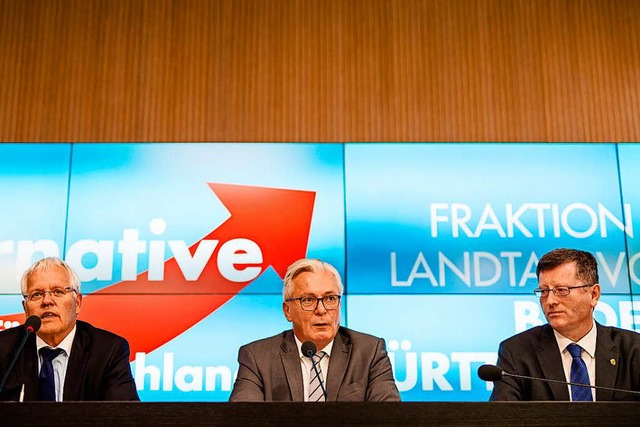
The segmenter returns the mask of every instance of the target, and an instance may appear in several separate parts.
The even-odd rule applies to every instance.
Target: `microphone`
[[[313,358],[313,357],[317,351],[317,348],[314,342],[310,341],[306,341],[302,344],[301,348],[303,355],[309,358]]]
[[[27,340],[30,335],[36,333],[40,328],[42,323],[40,317],[33,315],[28,317],[24,325],[25,333],[19,345],[9,366],[6,371],[4,376],[0,382],[0,393],[1,393],[8,378]]]
[[[23,325],[28,333],[36,333],[40,328],[42,323],[41,318],[35,315],[33,315],[28,317],[24,325]]]
[[[314,370],[316,375],[319,376],[319,372],[315,361],[313,356],[317,353],[317,348],[314,342],[310,341],[306,341],[302,344],[301,348],[303,355],[310,358]],[[327,393],[322,380],[319,377],[320,381],[319,382],[325,401],[327,400]]]
[[[500,380],[503,376],[504,372],[499,366],[485,364],[479,367],[477,373],[479,378],[485,381],[489,381],[494,382]]]
[[[479,367],[477,373],[479,378],[485,381],[490,381],[494,382],[500,380],[504,377],[511,377],[532,380],[568,385],[572,385],[617,392],[628,393],[636,395],[640,395],[639,391],[626,390],[614,388],[577,383],[541,378],[532,377],[508,373],[498,366],[485,364]]]

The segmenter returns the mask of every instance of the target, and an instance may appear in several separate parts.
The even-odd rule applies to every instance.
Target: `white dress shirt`
[[[597,335],[597,329],[595,325],[595,321],[593,321],[593,325],[590,331],[582,338],[575,343],[582,348],[581,356],[586,365],[588,372],[590,384],[595,386],[596,365],[595,360],[595,354]],[[560,350],[566,381],[570,383],[571,373],[571,367],[573,359],[566,346],[574,342],[554,330],[554,334]],[[596,399],[596,390],[592,388],[592,395],[594,402]],[[571,386],[568,384],[569,394],[570,398],[573,400],[571,393]]]

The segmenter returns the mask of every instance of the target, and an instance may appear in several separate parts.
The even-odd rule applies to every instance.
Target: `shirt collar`
[[[578,341],[576,343],[593,358],[595,356],[595,352],[597,337],[597,330],[595,320],[593,320],[592,327],[588,333]],[[558,345],[562,352],[566,351],[566,347],[573,342],[573,341],[565,337],[554,329],[554,334],[557,341]]]
[[[76,331],[76,327],[75,324],[71,331],[60,343],[56,348],[62,349],[66,354],[69,358],[71,352],[72,346]],[[38,353],[41,347],[52,347],[43,340],[43,339],[36,335],[36,345]]]
[[[294,332],[294,334],[295,342],[298,349],[299,354],[300,358],[305,358],[306,356],[307,355],[303,355],[301,347],[302,347],[302,342],[296,337]],[[325,352],[328,357],[330,357],[332,348],[334,341],[333,339],[329,344],[322,349],[317,350]]]

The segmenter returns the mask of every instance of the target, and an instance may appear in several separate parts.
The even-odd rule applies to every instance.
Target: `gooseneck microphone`
[[[313,358],[317,350],[316,344],[311,341],[306,341],[302,344],[301,348],[303,355],[304,355],[309,358]]]
[[[316,375],[319,376],[319,372],[314,357],[317,351],[317,348],[314,342],[310,341],[306,341],[302,344],[301,348],[303,355],[310,358],[312,365]],[[324,397],[326,402],[327,398],[327,393],[321,378],[319,382]]]
[[[485,364],[479,367],[477,373],[479,378],[485,381],[489,381],[493,382],[501,380],[504,377],[511,377],[532,380],[553,383],[557,383],[565,385],[572,385],[596,389],[640,395],[640,391],[625,390],[607,387],[590,385],[543,378],[539,378],[508,373],[498,366]]]
[[[40,328],[42,323],[40,317],[33,315],[29,316],[23,326],[25,330],[25,333],[17,349],[11,362],[0,383],[0,393],[1,393],[8,378],[23,348],[27,340],[30,335],[36,333]]]
[[[36,333],[40,328],[42,323],[41,318],[35,315],[34,315],[27,317],[25,324],[23,325],[28,333]]]
[[[494,382],[502,379],[505,373],[500,367],[493,365],[486,364],[479,367],[477,373],[479,378],[485,381],[489,381]]]

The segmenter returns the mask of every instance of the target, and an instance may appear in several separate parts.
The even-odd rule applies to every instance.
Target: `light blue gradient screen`
[[[536,260],[552,248],[569,247],[591,251],[598,258],[603,295],[596,311],[596,319],[604,324],[640,331],[640,244],[638,240],[640,201],[640,144],[228,144],[6,144],[0,145],[0,222],[0,329],[12,326],[1,317],[21,312],[18,277],[32,261],[47,254],[64,256],[80,247],[116,247],[124,233],[136,233],[141,241],[163,240],[192,244],[225,222],[231,215],[207,183],[242,185],[316,192],[306,255],[335,264],[345,280],[342,325],[385,338],[403,401],[485,401],[492,387],[478,379],[475,371],[482,363],[495,363],[499,342],[545,320],[534,294]],[[291,328],[282,313],[281,278],[270,268],[220,308],[153,351],[136,355],[132,367],[141,398],[146,401],[226,401],[236,373],[238,346]],[[85,269],[107,268],[109,274],[82,280],[83,294],[89,295],[122,280],[123,262],[114,248],[114,256],[106,265],[100,254],[88,252],[79,261]],[[136,273],[146,272],[151,262],[148,253],[139,253]],[[144,295],[121,295],[123,299],[145,306]],[[159,316],[172,316],[170,307],[156,307]]]

